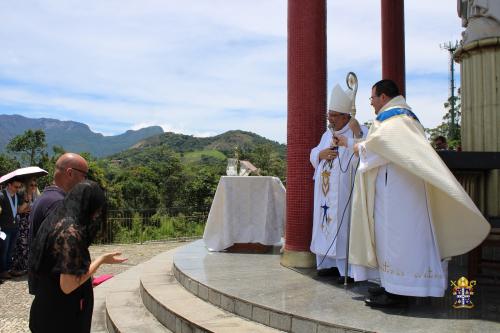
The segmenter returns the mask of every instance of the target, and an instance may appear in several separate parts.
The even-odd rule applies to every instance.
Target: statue
[[[457,5],[458,15],[462,20],[462,26],[466,28],[462,33],[463,45],[473,41],[491,37],[500,37],[500,1],[496,0],[457,0]]]

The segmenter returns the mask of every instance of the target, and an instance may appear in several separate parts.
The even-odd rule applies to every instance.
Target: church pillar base
[[[308,251],[294,251],[285,249],[281,256],[280,262],[282,266],[288,267],[303,268],[309,268],[316,267],[316,256],[312,253]]]

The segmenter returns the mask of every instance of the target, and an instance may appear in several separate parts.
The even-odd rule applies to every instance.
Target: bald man
[[[30,226],[30,241],[35,237],[39,227],[42,222],[56,203],[64,199],[66,193],[70,191],[74,186],[87,178],[88,170],[88,164],[86,160],[78,154],[70,153],[64,153],[56,162],[54,176],[54,184],[45,188],[43,192],[34,205],[29,218]]]

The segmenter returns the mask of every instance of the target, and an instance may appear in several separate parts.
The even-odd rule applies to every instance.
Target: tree
[[[460,126],[461,114],[461,105],[459,96],[453,96],[448,99],[448,101],[444,103],[444,107],[449,111],[444,115],[443,120],[449,124],[447,134],[448,144],[454,146],[460,145],[461,137],[461,130]]]
[[[184,185],[182,188],[182,195],[179,199],[179,206],[183,207],[186,212],[204,212],[211,204],[216,191],[220,176],[224,174],[225,168],[223,163],[219,163],[218,165],[197,165],[192,167],[191,170],[185,170],[186,176],[186,180]]]
[[[30,129],[22,134],[14,137],[7,145],[7,150],[13,152],[20,153],[23,158],[26,154],[30,165],[35,165],[39,163],[42,158],[45,152],[46,145],[45,136],[45,132],[41,129],[34,131]]]
[[[0,154],[0,176],[8,173],[20,167],[19,162],[12,158],[4,154]]]
[[[140,177],[130,177],[130,178],[121,183],[120,183],[122,195],[128,209],[142,210],[149,209],[153,209],[157,207],[160,201],[157,185],[150,182],[140,180]]]
[[[443,117],[443,122],[435,128],[425,130],[431,140],[438,136],[443,136],[447,138],[448,147],[451,149],[455,149],[461,145],[461,128],[460,124],[461,116],[461,105],[459,96],[453,96],[448,99],[444,104],[444,106],[447,111]]]
[[[286,171],[286,163],[284,159],[280,157],[277,151],[268,143],[256,145],[254,149],[249,152],[246,156],[256,167],[260,169],[260,174],[264,176],[266,175],[270,176],[274,176],[278,177],[283,180],[285,179]]]

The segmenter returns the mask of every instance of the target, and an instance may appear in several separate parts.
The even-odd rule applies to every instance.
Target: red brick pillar
[[[381,14],[382,36],[382,78],[394,80],[400,89],[402,95],[405,95],[405,50],[404,27],[404,0],[381,0]]]
[[[284,266],[303,267],[311,267],[315,265],[315,258],[309,250],[312,231],[313,205],[313,169],[309,161],[310,150],[318,144],[326,124],[326,102],[327,98],[326,73],[326,0],[288,0],[288,112],[287,135],[287,180],[285,249],[281,262]]]

